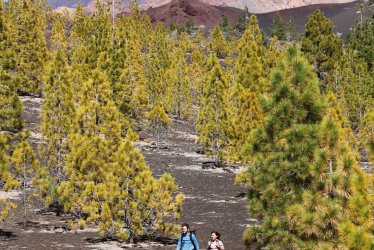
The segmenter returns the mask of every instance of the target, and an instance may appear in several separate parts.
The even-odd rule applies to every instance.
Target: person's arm
[[[208,242],[207,250],[209,250],[210,249],[211,241]]]
[[[219,250],[224,250],[224,246],[222,241],[219,240],[217,245],[216,245]]]
[[[176,250],[180,250],[181,248],[181,236],[178,237],[178,242]]]
[[[197,249],[195,250],[200,250],[198,241],[197,240],[197,239],[193,233],[192,235],[192,239],[194,242]]]

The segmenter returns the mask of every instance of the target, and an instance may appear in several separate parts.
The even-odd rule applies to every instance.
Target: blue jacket
[[[190,239],[190,233],[188,233],[185,235],[179,236],[177,248],[177,250],[193,250],[194,248],[194,246]],[[191,235],[192,240],[195,244],[196,248],[195,250],[200,250],[198,242],[194,234]]]

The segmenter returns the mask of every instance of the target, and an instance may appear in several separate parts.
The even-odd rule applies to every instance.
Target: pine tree
[[[263,105],[266,116],[263,127],[256,129],[251,138],[251,145],[248,152],[251,156],[252,161],[247,173],[247,185],[253,187],[248,191],[249,207],[251,215],[263,219],[263,225],[249,228],[244,233],[245,245],[259,248],[266,246],[274,249],[285,248],[293,248],[292,241],[292,232],[286,231],[286,219],[283,215],[288,206],[292,205],[299,200],[303,186],[307,187],[309,180],[308,166],[313,164],[313,159],[319,123],[323,116],[322,103],[319,93],[318,82],[309,65],[299,54],[297,48],[293,47],[288,50],[286,58],[277,67],[272,76],[271,95]]]
[[[226,57],[228,53],[228,48],[226,42],[224,38],[221,30],[219,26],[216,26],[213,31],[211,35],[211,40],[209,44],[209,48],[211,52],[216,53],[217,57],[221,59]]]
[[[16,12],[11,14],[12,32],[12,41],[15,46],[14,46],[16,58],[16,66],[14,70],[14,73],[19,84],[19,89],[23,92],[36,95],[41,95],[42,89],[42,81],[45,63],[48,59],[46,41],[43,32],[44,32],[46,23],[43,19],[41,5],[28,0],[24,0],[20,1],[9,1],[9,8],[13,9]]]
[[[222,18],[221,24],[220,25],[223,31],[226,32],[229,30],[229,22],[228,17],[227,15],[223,15]]]
[[[249,89],[242,88],[239,95],[237,112],[235,116],[233,116],[233,123],[234,131],[231,137],[232,147],[230,155],[231,161],[238,160],[242,162],[248,162],[250,159],[246,153],[245,150],[250,135],[253,130],[262,125],[263,113],[259,103],[258,97],[257,93],[253,92]]]
[[[141,40],[139,35],[136,31],[135,22],[131,19],[127,21],[128,26],[124,26],[118,33],[122,36],[122,45],[125,49],[123,52],[125,56],[122,67],[124,69],[117,71],[120,75],[117,81],[112,78],[114,84],[113,89],[113,98],[121,114],[121,122],[123,125],[125,130],[132,127],[143,118],[148,107],[148,93],[146,87],[146,83],[147,81],[144,70],[144,59],[141,52],[140,41]],[[125,31],[125,34],[121,33]]]
[[[245,144],[252,129],[260,125],[262,118],[262,112],[259,106],[258,97],[267,90],[266,80],[263,76],[264,49],[261,43],[261,39],[256,39],[255,35],[259,29],[252,20],[253,24],[248,27],[239,42],[239,55],[236,61],[235,68],[235,74],[234,85],[231,91],[231,97],[234,132],[231,139],[232,145],[231,154],[234,160],[244,160],[243,155],[243,147]]]
[[[172,110],[175,115],[176,113],[179,119],[184,118],[188,118],[190,115],[190,110],[192,105],[191,92],[191,83],[188,76],[188,71],[183,51],[177,48],[172,56],[172,62],[170,68],[167,73],[169,86],[170,100],[170,105]]]
[[[263,225],[246,229],[244,237],[247,245],[255,247],[266,247],[274,249],[339,249],[347,246],[351,249],[370,249],[369,230],[372,225],[370,218],[371,214],[366,176],[360,169],[352,151],[345,139],[340,122],[336,122],[336,113],[331,111],[324,113],[321,97],[319,93],[318,82],[306,60],[299,56],[299,51],[294,47],[289,49],[287,57],[272,75],[273,92],[264,105],[267,112],[264,127],[256,130],[251,139],[252,144],[250,150],[254,155],[252,165],[248,170],[247,185],[251,186],[248,196],[252,215],[263,219]]]
[[[89,27],[89,22],[88,18],[84,12],[82,4],[79,2],[76,9],[74,14],[73,21],[71,29],[70,39],[69,43],[73,50],[79,43],[80,43],[87,40],[89,36],[89,31],[88,33]]]
[[[113,95],[105,73],[99,68],[94,70],[89,81],[84,83],[80,105],[77,111],[77,115],[75,132],[70,134],[68,138],[68,153],[66,157],[66,171],[68,178],[58,187],[59,200],[64,206],[65,211],[70,213],[75,217],[71,223],[75,229],[84,228],[87,223],[98,224],[100,236],[114,236],[119,239],[129,241],[138,236],[143,234],[145,229],[155,226],[162,231],[174,233],[177,227],[165,221],[173,211],[173,217],[178,220],[183,199],[182,195],[175,196],[177,188],[172,178],[166,174],[158,180],[154,178],[139,151],[135,149],[127,139],[125,143],[121,137],[121,126],[117,109],[111,99]]]
[[[57,13],[54,17],[53,23],[53,27],[51,33],[51,46],[52,44],[51,50],[54,51],[62,51],[65,55],[67,52],[67,41],[65,24],[63,18],[61,14]]]
[[[192,95],[192,99],[193,103],[198,103],[200,99],[201,95],[203,91],[202,79],[204,74],[204,67],[201,66],[204,65],[203,59],[203,55],[201,54],[200,50],[196,49],[192,52],[190,63],[188,66],[188,75],[191,82]]]
[[[203,28],[199,27],[197,31],[197,33],[192,39],[192,41],[195,45],[196,46],[202,49],[205,48],[206,44],[205,32]]]
[[[10,170],[10,166],[11,162],[10,155],[11,153],[9,144],[11,136],[9,134],[1,132],[0,135],[0,181],[6,184],[2,188],[3,191],[8,191],[12,189],[16,189],[19,188],[20,184],[18,181],[16,181]],[[8,200],[0,198],[0,221],[3,222],[9,219],[11,210],[16,208],[16,204]]]
[[[341,132],[342,136],[344,136],[345,141],[349,143],[350,147],[356,151],[358,150],[358,143],[355,137],[354,136],[350,123],[347,118],[344,114],[341,109],[338,101],[336,97],[332,92],[328,92],[326,96],[327,109],[326,111],[328,116],[336,123],[341,127]]]
[[[262,38],[258,34],[259,27],[255,24],[249,26],[241,38],[238,46],[239,50],[239,55],[236,62],[235,67],[235,82],[239,84],[243,87],[251,90],[257,93],[261,93],[265,91],[267,87],[265,86],[266,82],[263,73],[264,49],[262,45]]]
[[[73,128],[72,120],[75,118],[75,111],[71,81],[71,76],[64,54],[63,47],[55,53],[54,61],[50,63],[48,72],[46,76],[44,94],[44,99],[41,113],[42,121],[40,129],[44,142],[39,149],[44,162],[38,172],[38,184],[40,188],[41,194],[45,200],[47,205],[56,199],[56,189],[66,177],[64,166],[64,159],[67,152],[67,148],[66,141]]]
[[[184,54],[188,53],[192,53],[193,49],[194,49],[194,45],[188,34],[189,33],[183,32],[177,38],[177,46],[182,50]]]
[[[373,163],[374,161],[374,108],[370,108],[366,113],[364,117],[363,122],[362,130],[360,131],[360,135],[362,146],[366,148],[369,158]]]
[[[116,147],[121,139],[121,126],[114,102],[111,99],[112,95],[112,91],[108,80],[106,74],[99,69],[95,69],[87,82],[83,83],[82,98],[80,105],[76,112],[77,118],[73,127],[77,130],[75,132],[88,136],[95,135],[103,137],[112,143],[111,150]]]
[[[73,21],[71,29],[71,33],[68,40],[69,48],[69,54],[68,59],[71,63],[71,71],[72,87],[73,93],[77,93],[73,98],[76,107],[78,106],[80,101],[80,97],[81,87],[82,83],[87,81],[91,71],[88,60],[88,40],[90,36],[89,31],[89,20],[84,12],[83,7],[79,2],[74,14]]]
[[[104,235],[116,234],[121,239],[128,240],[137,235],[143,235],[143,226],[153,226],[165,233],[171,233],[175,234],[178,230],[177,226],[173,225],[169,222],[164,222],[165,215],[171,212],[173,218],[179,219],[183,199],[183,195],[180,194],[174,198],[173,196],[177,189],[173,179],[169,174],[165,174],[159,179],[153,178],[151,170],[146,164],[144,159],[140,152],[132,146],[130,141],[123,142],[114,156],[114,160],[111,166],[116,179],[117,185],[113,186],[113,193],[111,191],[109,201],[115,202],[108,202],[103,205],[104,208],[98,216],[103,222],[100,226],[100,232]]]
[[[348,49],[343,55],[340,60],[340,64],[337,68],[336,75],[337,73],[337,84],[338,92],[342,93],[345,99],[349,101],[349,105],[346,106],[347,110],[347,116],[350,122],[353,129],[357,129],[360,123],[364,109],[364,104],[363,95],[360,90],[362,87],[360,83],[362,76],[359,75],[362,74],[358,72],[358,75],[355,71],[355,58],[352,51]]]
[[[89,27],[88,48],[88,63],[93,70],[99,66],[106,70],[109,67],[108,62],[109,64],[110,53],[112,46],[112,27],[109,15],[109,11],[103,4],[96,0],[96,11],[92,15],[88,17],[88,22],[86,23]]]
[[[3,3],[2,1],[0,4],[0,131],[7,131],[15,133],[21,130],[24,126],[23,121],[21,116],[22,112],[22,105],[20,101],[16,92],[17,87],[15,81],[13,76],[12,78],[12,71],[15,66],[14,56],[15,58],[14,52],[12,48],[11,38],[9,32],[9,22],[5,15]]]
[[[237,23],[235,26],[236,29],[240,32],[244,32],[246,29],[246,15],[242,15],[244,14],[240,15],[239,15]]]
[[[65,169],[67,178],[58,186],[57,191],[59,202],[64,205],[64,210],[73,214],[80,227],[84,227],[87,220],[92,221],[97,210],[101,209],[102,203],[111,191],[105,188],[106,180],[115,182],[115,179],[109,179],[113,174],[110,170],[110,165],[114,153],[120,144],[121,140],[119,117],[117,110],[111,98],[112,95],[110,85],[105,74],[99,69],[95,69],[92,73],[89,80],[83,84],[82,96],[76,114],[76,119],[74,119],[73,131],[69,134],[67,142],[68,148],[68,153],[65,160]],[[88,214],[88,218],[82,214]]]
[[[124,62],[127,54],[130,48],[128,48],[129,40],[133,39],[138,39],[131,33],[134,33],[132,19],[128,18],[120,18],[115,24],[113,31],[113,36],[112,47],[110,50],[110,56],[108,73],[109,79],[110,77],[111,86],[114,86],[118,82],[123,70],[125,65]],[[133,43],[139,43],[139,41],[137,40]]]
[[[309,61],[310,62],[315,65],[315,69],[320,79],[324,79],[326,75],[330,74],[333,69],[334,64],[340,57],[342,53],[342,42],[340,38],[333,33],[333,24],[319,9],[312,14],[308,18],[306,25],[305,33],[302,39],[302,50],[306,55]],[[323,91],[327,90],[326,82],[321,86]]]
[[[198,114],[197,125],[198,139],[208,153],[212,153],[216,164],[220,164],[224,158],[225,153],[224,152],[228,142],[229,136],[231,132],[230,115],[228,108],[228,85],[217,58],[215,54],[214,54],[209,57],[207,65],[208,69],[208,73],[204,79],[203,84],[203,91]]]
[[[23,195],[23,213],[24,225],[26,228],[27,222],[27,214],[29,202],[29,195],[27,191],[27,186],[30,180],[39,167],[39,162],[36,157],[35,153],[29,144],[27,140],[28,136],[29,135],[25,134],[22,139],[22,141],[16,146],[15,150],[12,154],[11,160],[14,173],[21,181],[22,186],[21,187]]]
[[[357,23],[351,28],[351,32],[348,35],[348,43],[353,49],[357,51],[359,57],[364,59],[368,66],[369,70],[373,68],[374,64],[374,16],[370,17],[372,18],[367,19],[362,22]]]
[[[269,46],[265,51],[264,56],[264,62],[263,69],[265,78],[268,79],[270,75],[271,71],[276,65],[278,61],[281,61],[283,55],[280,45],[279,40],[275,37],[273,37]]]
[[[146,63],[145,71],[147,76],[147,91],[149,94],[149,101],[151,108],[157,105],[162,105],[160,106],[165,107],[167,103],[165,103],[166,100],[165,95],[169,94],[164,90],[168,90],[168,85],[166,75],[166,71],[170,68],[171,62],[169,55],[169,49],[165,30],[162,24],[158,24],[155,29],[154,36],[150,45],[150,50],[147,56]]]
[[[159,148],[159,144],[161,140],[161,136],[163,132],[167,131],[172,122],[171,120],[162,107],[161,107],[157,105],[147,114],[147,119],[149,123],[150,128],[155,132],[156,132],[157,141],[156,142],[157,148]]]
[[[297,236],[304,241],[297,246],[302,246],[308,249],[320,248],[343,248],[348,246],[349,249],[368,249],[371,247],[370,236],[370,229],[373,223],[370,221],[371,213],[368,192],[368,185],[366,177],[360,168],[349,146],[344,137],[345,137],[340,124],[335,122],[335,118],[331,116],[331,113],[327,113],[320,127],[320,149],[317,153],[316,158],[316,163],[313,169],[313,174],[315,179],[308,188],[308,191],[304,191],[302,197],[302,203],[293,205],[287,209],[287,213],[290,229],[298,232]]]
[[[286,40],[287,38],[287,32],[285,24],[282,18],[278,13],[273,19],[272,25],[270,27],[270,34],[273,38],[275,35],[278,39],[282,40]]]

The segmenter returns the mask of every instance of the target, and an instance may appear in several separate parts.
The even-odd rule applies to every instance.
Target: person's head
[[[211,234],[211,241],[214,241],[220,238],[220,234],[216,231],[212,231]]]
[[[187,223],[184,223],[181,225],[182,229],[182,233],[185,234],[188,232],[190,227],[189,226]]]

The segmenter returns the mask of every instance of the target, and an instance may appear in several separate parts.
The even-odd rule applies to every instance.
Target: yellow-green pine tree
[[[16,83],[14,77],[12,77],[12,73],[16,64],[14,59],[15,55],[12,46],[9,27],[9,20],[6,16],[4,10],[4,5],[2,1],[0,4],[0,131],[7,131],[15,133],[21,130],[24,126],[23,121],[21,116],[22,112],[22,105],[19,99],[16,91],[17,89]]]
[[[305,33],[302,39],[302,50],[306,55],[310,63],[314,64],[315,68],[319,78],[323,79],[330,74],[333,69],[334,63],[339,60],[339,59],[342,54],[342,41],[333,31],[333,23],[319,10],[315,10],[308,18],[305,28]],[[321,84],[322,91],[328,90],[328,82],[323,81]]]
[[[259,105],[258,97],[268,89],[266,85],[267,80],[264,76],[263,63],[265,59],[264,50],[262,43],[262,39],[256,17],[252,16],[250,21],[251,25],[249,25],[239,42],[239,55],[236,61],[235,68],[235,72],[234,85],[231,89],[231,102],[234,128],[231,140],[232,142],[231,152],[232,160],[248,161],[247,157],[243,157],[243,148],[248,140],[251,130],[255,128],[261,124],[263,115]]]
[[[199,49],[195,49],[192,53],[190,63],[188,66],[188,75],[191,82],[192,96],[192,100],[195,105],[199,102],[201,95],[203,91],[202,79],[204,74],[204,69],[206,69],[202,66],[204,65],[203,56]]]
[[[51,43],[51,50],[54,51],[61,51],[64,53],[64,57],[65,56],[67,52],[67,46],[68,46],[66,34],[66,30],[64,20],[62,14],[58,13],[53,16],[53,17],[53,25],[51,33],[51,39],[50,37]]]
[[[251,132],[255,129],[262,125],[264,115],[259,103],[258,94],[248,89],[242,88],[238,100],[238,107],[235,115],[232,120],[233,126],[233,131],[231,136],[230,155],[230,160],[235,161],[248,162],[250,159],[249,155],[245,152],[249,139]]]
[[[224,38],[221,30],[219,26],[217,25],[212,32],[211,37],[211,39],[209,45],[209,50],[217,55],[217,57],[221,59],[225,58],[228,54],[228,48],[226,42]]]
[[[35,95],[41,95],[42,89],[42,82],[45,64],[48,59],[46,40],[44,36],[44,32],[46,23],[41,14],[40,4],[29,0],[24,0],[20,1],[10,1],[9,5],[16,3],[16,7],[17,13],[11,16],[12,28],[12,40],[14,46],[17,64],[14,73],[19,84],[19,89],[23,92]]]
[[[362,146],[366,148],[369,158],[373,163],[374,161],[374,108],[370,108],[366,113],[363,120],[363,124],[362,128],[360,132],[360,139]]]
[[[360,93],[360,75],[356,74],[355,71],[353,51],[347,50],[343,55],[340,60],[341,62],[340,66],[338,70],[340,74],[338,85],[338,92],[342,92],[346,100],[349,100],[349,105],[346,106],[347,110],[347,115],[353,129],[357,129],[360,124],[360,120],[364,111],[364,102],[363,97]]]
[[[105,7],[103,3],[96,1],[96,10],[93,14],[88,17],[87,24],[89,28],[88,45],[87,53],[88,55],[88,62],[91,69],[96,69],[99,65],[104,69],[108,69],[109,67],[108,63],[110,62],[110,54],[112,46],[112,27],[110,19],[109,10]]]
[[[72,27],[71,29],[71,33],[68,40],[69,48],[69,60],[71,63],[71,67],[72,87],[73,93],[76,93],[73,98],[76,107],[79,105],[80,101],[82,83],[87,81],[91,73],[91,69],[88,62],[88,42],[90,35],[89,29],[91,24],[89,19],[84,12],[82,5],[79,2],[74,14]]]
[[[167,72],[168,81],[170,97],[170,106],[173,112],[173,113],[177,115],[178,119],[185,118],[189,118],[190,114],[190,110],[192,105],[191,90],[191,84],[190,80],[188,76],[188,70],[185,59],[183,50],[178,48],[177,48],[171,56],[172,62],[170,68]]]
[[[166,76],[166,72],[170,67],[171,62],[169,55],[169,48],[168,44],[165,30],[162,24],[159,23],[155,28],[149,50],[146,61],[145,70],[147,77],[147,91],[149,94],[149,102],[152,107],[159,105],[166,107],[167,103],[164,102],[168,99],[164,98],[169,94],[164,90],[168,90],[168,85]]]
[[[96,135],[103,137],[104,139],[113,143],[113,149],[120,140],[121,128],[119,121],[118,113],[114,103],[111,98],[112,96],[112,91],[106,74],[100,69],[95,69],[87,82],[83,83],[82,95],[82,99],[78,108],[77,109],[77,116],[76,123],[74,126],[76,132],[87,136]]]
[[[222,71],[221,67],[215,54],[214,54],[209,57],[207,65],[208,69],[208,72],[203,81],[203,91],[198,114],[197,124],[198,140],[203,146],[207,153],[213,154],[214,160],[219,165],[225,158],[225,152],[231,131],[229,107],[228,92],[228,85]]]
[[[264,75],[267,79],[270,77],[271,70],[275,67],[277,62],[281,60],[282,60],[282,52],[280,44],[278,39],[276,38],[278,37],[273,37],[269,46],[266,50],[265,53],[264,63],[263,67]]]
[[[341,125],[341,132],[343,137],[344,135],[344,138],[349,144],[352,149],[356,152],[358,151],[358,143],[356,139],[350,126],[350,123],[347,118],[342,111],[339,104],[337,99],[333,92],[332,93],[331,91],[327,93],[326,98],[327,107],[326,112],[329,117],[335,122],[339,124],[340,127]]]
[[[132,127],[136,127],[137,122],[141,122],[145,115],[145,112],[148,108],[148,92],[146,87],[147,79],[144,70],[144,59],[141,50],[141,45],[139,33],[135,29],[135,25],[134,20],[130,19],[126,21],[126,26],[120,31],[125,32],[123,39],[123,45],[125,48],[125,57],[123,63],[123,69],[117,82],[114,83],[113,90],[113,98],[121,114],[121,122],[123,125],[125,130]]]
[[[20,184],[18,181],[16,181],[13,175],[14,171],[10,172],[10,166],[11,162],[10,157],[11,152],[9,144],[10,144],[10,140],[11,136],[8,134],[1,132],[0,135],[0,180],[6,184],[2,188],[3,191],[8,191],[12,189],[16,189],[19,188]],[[0,221],[3,222],[7,220],[10,216],[10,210],[16,208],[16,204],[8,200],[0,198]]]
[[[75,118],[75,111],[70,73],[63,49],[62,47],[54,54],[54,59],[48,67],[48,72],[45,79],[44,98],[41,114],[42,121],[40,129],[44,142],[39,148],[43,160],[43,164],[38,173],[37,180],[42,197],[45,199],[47,206],[56,199],[56,189],[66,177],[64,166],[65,156],[68,151],[66,145],[68,136],[72,131],[73,126],[72,122]]]
[[[373,246],[370,237],[370,229],[373,223],[370,219],[372,214],[369,199],[369,194],[368,177],[360,168],[355,156],[345,138],[344,132],[339,122],[336,122],[335,114],[328,111],[320,126],[320,148],[316,153],[316,160],[315,164],[312,168],[314,181],[311,182],[302,194],[302,201],[288,208],[286,214],[290,230],[295,231],[297,236],[303,241],[295,244],[296,247],[302,247],[308,249],[336,249],[348,247],[348,249],[369,249]]]
[[[99,69],[95,69],[87,82],[83,83],[82,95],[73,125],[74,131],[68,136],[68,153],[65,160],[66,180],[62,182],[57,191],[59,200],[64,206],[65,211],[72,213],[78,220],[80,227],[84,226],[86,220],[92,221],[96,210],[100,209],[105,196],[111,191],[105,188],[105,182],[112,174],[109,165],[112,159],[114,153],[117,149],[121,141],[121,126],[118,113],[114,103],[111,99],[112,95],[110,84],[105,74]],[[90,216],[83,218],[84,213]]]
[[[16,146],[11,158],[12,164],[12,169],[14,173],[21,181],[21,187],[23,195],[23,213],[24,225],[27,226],[27,214],[29,203],[29,195],[27,191],[27,186],[32,180],[33,176],[39,167],[39,162],[36,157],[36,155],[34,151],[29,144],[27,140],[28,136],[26,133],[23,137],[21,142]]]
[[[163,132],[167,131],[172,122],[168,115],[167,114],[161,106],[157,105],[156,105],[151,111],[147,113],[147,118],[149,125],[149,126],[156,134],[157,142],[156,140],[157,146],[159,148],[159,144],[162,138],[161,137]]]
[[[165,219],[171,217],[178,220],[180,215],[183,198],[181,194],[175,196],[178,187],[174,184],[174,180],[170,175],[166,173],[159,179],[154,178],[150,169],[147,165],[139,150],[134,148],[129,141],[124,141],[119,147],[113,158],[113,162],[110,167],[114,175],[110,177],[116,180],[113,184],[107,186],[111,191],[108,195],[107,202],[104,203],[101,210],[97,210],[97,216],[92,216],[101,222],[99,228],[101,235],[106,236],[115,236],[123,240],[130,240],[136,236],[143,235],[145,226],[153,226],[165,233],[170,233],[174,234],[178,231],[177,226],[172,224]]]

